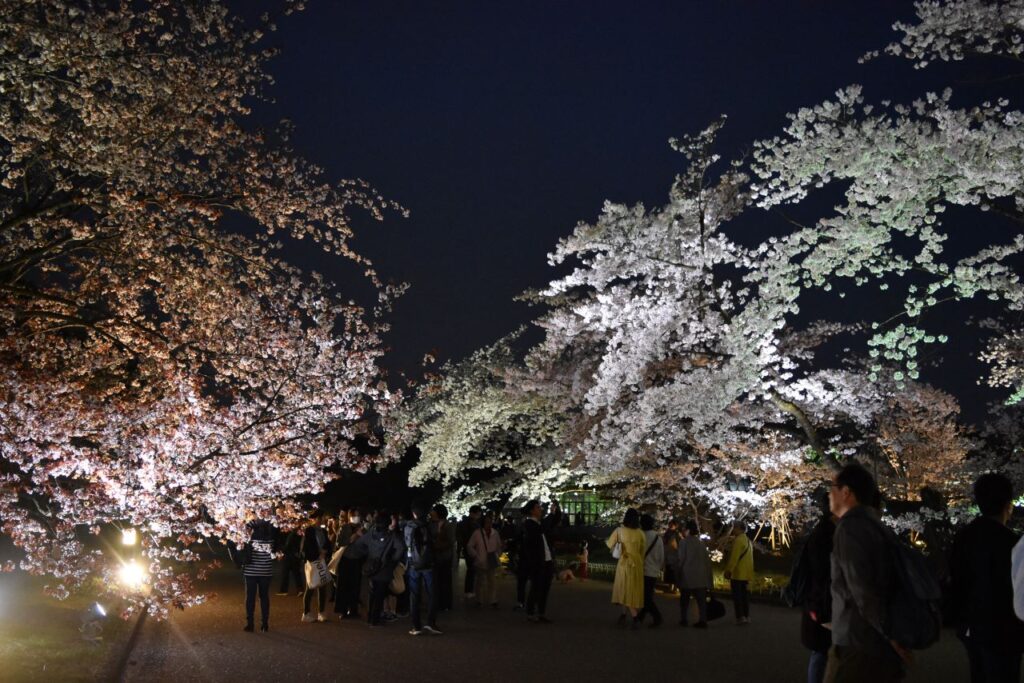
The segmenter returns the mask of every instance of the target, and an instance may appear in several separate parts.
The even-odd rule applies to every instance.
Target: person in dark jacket
[[[326,563],[330,558],[333,548],[327,532],[324,514],[318,512],[311,519],[303,535],[302,546],[303,557],[307,563],[322,560]],[[328,586],[321,586],[311,590],[307,585],[303,598],[303,622],[325,621],[324,609],[328,592]],[[316,595],[318,610],[315,616],[310,612],[314,595]]]
[[[337,572],[338,587],[334,607],[335,613],[342,619],[357,618],[362,580],[362,569],[363,557],[359,557],[357,552],[353,551],[352,546],[364,533],[360,511],[353,507],[338,519],[340,523],[338,534],[337,546],[347,548],[338,563]]]
[[[998,472],[981,475],[974,485],[974,496],[981,514],[958,533],[954,541],[950,566],[953,610],[957,631],[967,650],[972,683],[1019,683],[1021,674],[1021,659],[1024,648],[1024,624],[1013,612],[1013,590],[1010,572],[1012,551],[1019,537],[1006,526],[1012,512],[1013,489],[1010,480]]]
[[[406,590],[409,595],[412,624],[411,635],[431,634],[438,635],[442,633],[437,625],[437,604],[434,580],[434,551],[436,540],[433,526],[427,522],[427,506],[418,500],[412,504],[412,519],[405,523],[403,529],[403,539],[406,551]],[[427,602],[427,619],[425,625],[421,618],[421,603],[424,596]]]
[[[389,593],[388,585],[393,578],[396,565],[405,555],[404,543],[400,534],[394,529],[391,514],[386,510],[378,510],[374,518],[374,525],[346,550],[346,555],[351,549],[357,557],[365,558],[362,572],[369,580],[370,588],[367,620],[370,626],[380,626],[384,601]]]
[[[453,580],[457,539],[454,526],[448,519],[448,509],[440,503],[433,506],[430,516],[430,522],[433,527],[435,540],[434,565],[434,579],[436,590],[438,612],[453,609]]]
[[[828,509],[826,498],[825,512],[811,532],[802,551],[801,562],[806,573],[807,585],[801,613],[801,642],[811,653],[808,664],[807,683],[823,683],[829,648],[832,643],[830,628],[831,617],[831,558],[835,528],[835,518]]]
[[[832,640],[825,676],[826,682],[866,681],[886,683],[903,679],[911,655],[903,645],[892,640],[884,634],[887,598],[894,579],[888,548],[888,540],[875,507],[880,500],[877,487],[871,474],[860,465],[851,464],[844,467],[835,475],[829,492],[831,512],[839,519],[834,536],[831,562]]]
[[[269,595],[273,572],[273,546],[274,530],[270,523],[263,518],[252,520],[248,525],[250,536],[243,550],[243,574],[245,581],[245,599],[246,621],[245,631],[254,632],[254,611],[257,592],[260,598],[261,614],[261,632],[269,631],[269,622],[270,604]],[[261,517],[270,515],[267,513]]]
[[[305,581],[303,569],[303,556],[301,550],[303,531],[293,529],[283,536],[280,543],[280,551],[282,555],[282,567],[280,587],[277,594],[283,596],[289,595],[290,580],[295,582],[297,595],[304,591]]]
[[[529,583],[529,591],[526,598],[526,608],[528,620],[535,623],[552,623],[546,616],[547,600],[554,574],[554,554],[548,535],[551,529],[558,524],[561,518],[561,513],[556,501],[552,501],[551,514],[544,518],[542,505],[539,500],[531,500],[524,507],[525,518],[523,524],[523,534],[520,555],[520,568]]]

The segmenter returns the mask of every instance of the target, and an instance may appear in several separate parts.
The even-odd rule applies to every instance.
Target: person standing
[[[831,512],[838,518],[831,557],[832,644],[826,667],[825,680],[829,683],[843,683],[849,681],[870,681],[874,683],[885,683],[902,680],[911,657],[907,648],[883,635],[888,593],[894,579],[887,539],[875,506],[880,499],[874,479],[866,469],[857,464],[848,464],[834,476],[829,492]]]
[[[524,507],[526,517],[523,523],[523,533],[520,560],[521,569],[529,583],[529,590],[526,597],[526,605],[527,619],[534,623],[550,624],[551,620],[546,617],[547,600],[554,574],[553,554],[548,536],[550,528],[558,523],[561,513],[556,502],[552,501],[552,512],[544,519],[542,503],[535,499],[528,502]]]
[[[362,578],[362,568],[365,557],[365,549],[356,549],[355,544],[364,533],[364,529],[360,512],[357,508],[351,508],[339,518],[338,544],[345,547],[345,551],[338,563],[337,570],[338,585],[334,609],[341,619],[358,618]]]
[[[640,521],[642,530],[645,536],[644,574],[643,579],[644,584],[643,605],[637,617],[638,622],[642,622],[647,614],[651,614],[653,621],[650,627],[655,628],[660,626],[663,620],[659,609],[655,601],[655,586],[662,573],[665,562],[665,551],[662,537],[654,529],[655,521],[652,515],[643,514]]]
[[[437,604],[434,584],[435,544],[434,527],[428,523],[428,513],[426,505],[417,500],[411,507],[412,519],[405,523],[403,530],[406,553],[406,591],[409,595],[412,624],[411,635],[420,635],[426,632],[437,636],[442,634],[437,625]],[[427,619],[424,625],[421,616],[421,605],[424,594],[427,602]]]
[[[273,572],[273,546],[274,530],[269,521],[259,517],[248,524],[250,536],[243,551],[243,574],[245,582],[245,599],[246,621],[244,632],[254,632],[254,613],[256,596],[259,595],[261,611],[261,631],[266,633],[269,629],[270,600],[269,595]]]
[[[1024,537],[1022,537],[1015,546],[1012,556],[1012,574],[1014,599],[1014,609],[1018,619],[1024,620]]]
[[[713,586],[713,578],[711,561],[707,549],[699,535],[699,528],[694,520],[688,520],[685,525],[677,556],[677,585],[680,591],[681,626],[687,626],[689,602],[692,596],[696,601],[698,610],[698,621],[694,624],[694,628],[707,628],[707,606],[708,592]]]
[[[725,567],[724,576],[729,581],[734,605],[735,618],[737,624],[745,625],[750,623],[749,612],[749,583],[754,577],[753,549],[752,544],[746,533],[745,525],[739,521],[733,523],[732,531],[735,535]]]
[[[437,608],[439,612],[447,611],[453,609],[453,578],[456,560],[456,531],[453,524],[448,519],[448,510],[443,504],[439,503],[433,506],[430,515],[431,523],[434,528],[435,547],[434,560],[434,579],[437,597]]]
[[[281,583],[277,594],[283,596],[289,595],[290,580],[294,580],[298,595],[304,591],[305,581],[303,569],[303,556],[301,550],[303,536],[302,531],[293,529],[285,535],[281,544],[282,562]]]
[[[467,546],[467,553],[474,563],[476,582],[474,589],[477,597],[477,606],[488,604],[494,609],[498,609],[497,594],[497,572],[500,565],[499,557],[503,544],[500,534],[493,526],[493,512],[487,512],[482,518],[482,525],[471,536]]]
[[[361,572],[369,581],[369,596],[367,612],[367,622],[372,628],[381,625],[384,602],[389,593],[389,585],[394,576],[395,567],[405,555],[405,547],[401,536],[393,527],[393,520],[388,510],[378,510],[374,516],[373,526],[346,550],[346,555],[353,551],[357,557],[365,558]]]
[[[332,551],[332,546],[328,536],[323,514],[317,512],[311,519],[305,531],[302,542],[302,551],[305,561],[309,563],[321,560],[326,563]],[[304,590],[302,622],[325,621],[324,610],[329,586],[323,585],[310,590],[308,584]],[[311,611],[314,593],[316,597],[318,610],[315,617]]]
[[[1024,624],[1014,612],[1013,586],[1010,572],[1013,550],[1020,537],[1006,526],[1012,512],[1013,490],[1011,481],[1001,473],[987,473],[978,478],[973,487],[974,497],[981,514],[959,532],[954,540],[951,567],[953,607],[957,632],[967,651],[972,683],[1019,683],[1021,674],[1021,659],[1024,648]]]
[[[678,549],[682,536],[680,532],[679,520],[672,519],[667,523],[667,528],[662,537],[663,541],[665,560],[664,581],[672,587],[671,590],[675,592],[677,568],[676,564],[678,557]]]
[[[640,529],[640,514],[635,508],[629,508],[625,513],[622,523],[609,537],[606,542],[608,548],[618,552],[616,569],[611,600],[613,604],[621,605],[623,611],[616,622],[621,628],[627,625],[627,615],[631,618],[631,628],[639,628],[638,610],[644,606],[644,559],[646,547],[646,537]]]
[[[457,536],[460,556],[465,560],[466,570],[464,582],[464,594],[467,601],[474,599],[475,573],[474,564],[468,555],[468,541],[479,526],[482,510],[481,505],[471,505],[468,516],[458,523]]]

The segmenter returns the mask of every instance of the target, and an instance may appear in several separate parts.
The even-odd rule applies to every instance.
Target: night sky
[[[863,83],[867,99],[907,101],[953,82],[940,68],[916,72],[909,63],[889,58],[858,65],[858,57],[893,40],[892,22],[913,17],[912,2],[853,0],[838,2],[738,0],[651,2],[595,1],[461,2],[313,0],[303,12],[281,20],[270,42],[283,52],[269,64],[277,83],[268,93],[277,101],[256,106],[256,120],[269,125],[283,117],[297,126],[293,142],[301,154],[324,167],[330,177],[361,177],[412,212],[407,220],[392,212],[384,223],[360,220],[355,248],[374,260],[383,276],[412,284],[394,312],[387,369],[415,373],[424,352],[437,348],[441,360],[462,357],[534,318],[536,311],[512,298],[553,278],[545,256],[580,220],[594,221],[605,199],[661,205],[683,159],[667,145],[667,138],[698,131],[723,112],[730,117],[718,147],[726,159],[742,155],[754,140],[776,134],[786,125],[785,113],[822,101],[847,84]],[[305,243],[288,246],[286,256],[298,265],[327,273],[343,288],[352,287],[350,269]],[[779,228],[778,218],[760,214],[742,225],[753,240]],[[244,3],[246,13],[272,6],[273,2]]]

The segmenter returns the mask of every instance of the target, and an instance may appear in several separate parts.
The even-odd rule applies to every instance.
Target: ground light
[[[85,610],[81,615],[82,624],[79,630],[84,640],[94,643],[97,643],[102,640],[103,621],[107,618],[107,610],[98,602],[92,606]]]

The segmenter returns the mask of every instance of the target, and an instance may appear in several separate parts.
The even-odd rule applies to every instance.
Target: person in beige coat
[[[466,547],[467,554],[474,564],[475,572],[475,585],[474,589],[477,600],[477,606],[488,604],[494,609],[498,609],[496,578],[498,569],[500,565],[498,559],[503,547],[503,542],[498,531],[493,528],[494,517],[492,512],[488,512],[482,518],[482,525],[472,533]]]
[[[626,626],[628,616],[632,617],[632,628],[639,628],[638,611],[644,606],[644,555],[646,548],[646,537],[640,529],[640,515],[636,509],[630,508],[626,512],[621,526],[617,528],[607,540],[608,549],[614,549],[617,545],[620,549],[612,594],[612,603],[622,605],[623,611],[616,623],[620,626]]]

